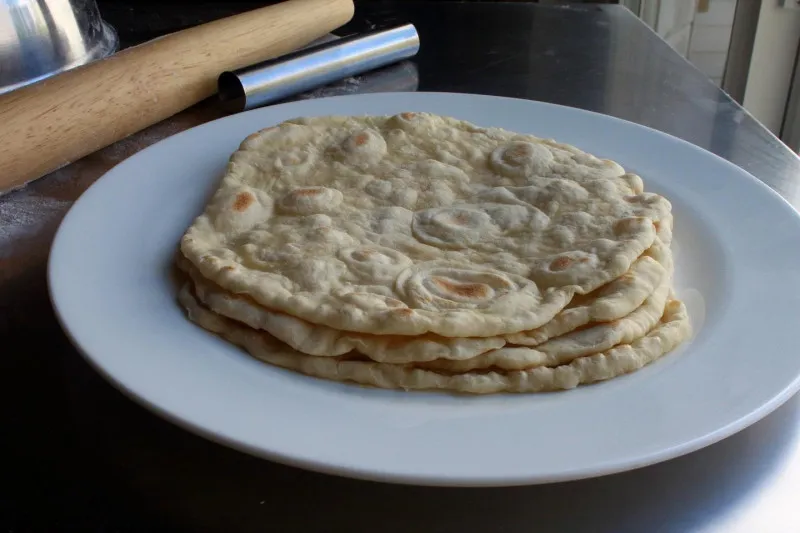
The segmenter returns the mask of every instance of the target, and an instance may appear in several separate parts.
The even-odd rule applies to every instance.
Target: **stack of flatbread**
[[[597,158],[569,145],[426,113],[408,113],[393,116],[325,117],[291,120],[249,135],[232,156],[216,193],[183,236],[177,263],[188,279],[178,298],[192,321],[232,342],[263,361],[312,376],[384,388],[441,389],[471,393],[531,392],[567,389],[629,373],[661,357],[690,336],[688,313],[673,291],[672,214],[669,200],[644,190],[642,179],[614,162]]]

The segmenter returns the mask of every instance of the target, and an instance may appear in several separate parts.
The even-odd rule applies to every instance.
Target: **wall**
[[[688,59],[714,82],[720,86],[723,77],[737,0],[645,0],[636,4],[639,8],[640,16],[677,52]]]
[[[683,56],[687,55],[689,48],[693,19],[695,15],[696,4],[696,0],[659,0],[658,5],[657,23],[655,29],[658,34],[679,53]]]
[[[746,84],[737,92],[745,108],[776,135],[780,134],[800,40],[800,9],[784,8],[781,0],[760,0],[759,15]],[[679,53],[684,56],[715,83],[721,84],[725,69],[737,0],[644,0],[635,3],[642,18],[648,24]],[[754,2],[757,0],[738,0],[740,2]],[[800,124],[796,129],[800,132]]]
[[[707,0],[695,15],[691,35],[687,57],[696,67],[718,85],[721,83],[725,67],[737,0]]]
[[[800,39],[800,10],[784,8],[779,0],[763,0],[761,6],[748,78],[744,96],[744,107],[775,134],[779,134],[787,101]]]

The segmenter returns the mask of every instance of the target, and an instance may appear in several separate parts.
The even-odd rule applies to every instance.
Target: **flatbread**
[[[415,390],[435,389],[477,394],[508,392],[539,392],[573,388],[579,385],[605,380],[634,371],[652,362],[673,349],[691,335],[691,327],[685,306],[675,299],[669,302],[659,323],[650,332],[629,344],[620,345],[602,353],[576,359],[568,364],[553,368],[541,367],[523,371],[495,372],[471,372],[454,375],[416,368],[412,366],[360,361],[351,361],[335,358],[304,355],[290,348],[265,332],[257,331],[220,316],[203,307],[193,296],[190,285],[186,284],[179,294],[179,300],[186,309],[190,320],[243,348],[255,357],[269,363],[315,377],[340,381],[347,381],[376,387]]]
[[[505,335],[505,340],[510,344],[521,346],[538,346],[552,338],[561,336],[592,322],[614,321],[628,315],[640,306],[655,292],[656,288],[668,281],[669,273],[661,264],[651,257],[643,255],[634,263],[629,271],[613,281],[591,293],[574,297],[568,306],[546,324],[536,329]],[[666,255],[659,254],[666,263]]]
[[[266,331],[291,347],[306,354],[328,357],[344,355],[355,350],[375,361],[398,364],[419,361],[433,361],[439,359],[470,359],[490,350],[500,348],[506,344],[502,337],[444,337],[429,333],[416,336],[378,335],[343,331],[313,324],[284,313],[267,310],[243,296],[231,295],[194,274],[192,277],[196,296],[206,307],[223,316],[237,320],[254,329]]]
[[[181,250],[205,278],[229,292],[248,296],[260,306],[334,329],[384,335],[418,335],[429,333],[450,337],[491,337],[534,329],[547,323],[570,302],[574,294],[588,293],[624,274],[656,239],[654,223],[669,217],[672,205],[660,195],[643,192],[641,179],[614,163],[555,142],[424,113],[406,113],[389,117],[326,117],[292,120],[248,137],[231,158],[224,178],[205,211],[193,222],[181,241]]]
[[[502,347],[507,343],[529,345],[539,344],[551,336],[561,335],[593,320],[611,320],[628,315],[643,303],[667,277],[666,271],[650,257],[640,257],[628,273],[592,294],[580,297],[583,304],[566,308],[546,325],[536,330],[504,337],[475,337],[457,338],[426,334],[418,336],[374,335],[343,331],[312,324],[287,314],[263,308],[246,296],[230,294],[204,279],[185,258],[177,257],[178,266],[192,278],[196,296],[204,306],[223,316],[239,321],[254,329],[264,330],[296,350],[310,355],[327,356],[339,356],[354,350],[378,362],[405,363],[443,360],[466,360]]]
[[[421,368],[454,373],[462,373],[481,369],[524,370],[543,366],[554,367],[566,364],[578,358],[606,351],[620,344],[628,344],[643,336],[657,324],[664,312],[671,289],[666,283],[660,287],[638,308],[627,316],[611,322],[594,324],[584,329],[580,329],[552,339],[535,347],[508,346],[486,352],[471,359],[455,361],[442,359],[420,364]]]

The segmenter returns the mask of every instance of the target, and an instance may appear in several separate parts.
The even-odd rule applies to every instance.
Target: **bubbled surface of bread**
[[[599,159],[568,145],[425,113],[404,113],[395,116],[306,118],[289,121],[249,136],[232,156],[219,187],[202,214],[193,223],[181,240],[181,252],[203,276],[228,292],[245,295],[263,307],[295,316],[311,323],[354,332],[405,335],[435,334],[452,337],[496,336],[535,329],[547,323],[578,294],[585,294],[623,275],[654,242],[658,221],[670,219],[671,206],[663,196],[643,192],[642,180],[611,161]]]

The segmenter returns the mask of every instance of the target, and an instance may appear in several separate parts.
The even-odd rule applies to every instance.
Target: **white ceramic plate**
[[[800,322],[800,217],[780,196],[737,167],[701,149],[661,133],[602,115],[530,101],[472,95],[405,93],[348,96],[286,104],[228,117],[168,138],[118,165],[86,192],[67,215],[55,239],[50,258],[49,279],[53,304],[66,332],[94,367],[115,385],[161,415],[201,435],[256,455],[316,470],[369,479],[437,485],[513,485],[583,478],[635,468],[681,455],[720,440],[771,412],[800,388],[800,360],[797,329]],[[176,303],[168,268],[180,237],[212,193],[230,155],[247,134],[291,117],[331,114],[388,114],[414,110],[456,116],[473,122],[551,137],[616,161],[643,176],[647,189],[666,194],[674,204],[676,284],[691,313],[695,334],[690,343],[634,374],[563,393],[477,397],[375,390],[318,380],[268,366],[188,322]]]

